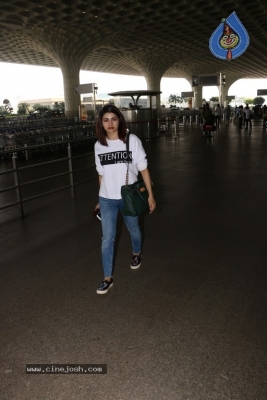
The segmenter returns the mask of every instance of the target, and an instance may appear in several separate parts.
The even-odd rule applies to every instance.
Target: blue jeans
[[[116,234],[116,228],[118,212],[120,210],[122,213],[123,205],[123,199],[110,199],[99,197],[99,202],[101,214],[102,234],[102,245],[101,249],[102,253],[102,260],[104,273],[104,277],[111,277],[113,273],[114,246]],[[127,228],[130,234],[132,245],[132,251],[135,255],[141,252],[141,234],[138,217],[127,216],[123,215],[124,220]]]

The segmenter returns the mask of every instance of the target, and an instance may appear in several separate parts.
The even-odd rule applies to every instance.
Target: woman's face
[[[110,112],[103,114],[102,123],[103,127],[107,134],[111,134],[118,133],[119,121],[119,119],[117,115],[111,112]]]

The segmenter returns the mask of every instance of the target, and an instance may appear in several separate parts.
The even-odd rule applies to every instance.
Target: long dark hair
[[[103,117],[105,113],[114,113],[119,119],[118,135],[119,139],[123,141],[125,143],[126,139],[126,135],[127,131],[126,124],[124,117],[120,110],[115,106],[110,104],[108,104],[101,108],[96,121],[96,132],[98,139],[98,140],[102,145],[107,146],[108,146],[106,138],[107,134],[103,127],[102,122]]]

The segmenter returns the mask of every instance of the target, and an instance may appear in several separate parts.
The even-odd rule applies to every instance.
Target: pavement
[[[131,250],[130,238],[120,216],[118,220],[114,276],[114,285],[106,295],[96,295],[96,289],[102,279],[101,252],[101,225],[91,215],[97,201],[98,185],[97,179],[77,187],[75,200],[67,190],[24,203],[25,218],[20,218],[17,206],[0,211],[0,279],[1,291],[0,400],[206,400],[266,400],[267,396],[267,249],[266,242],[267,210],[267,133],[261,126],[261,121],[253,121],[252,130],[240,129],[232,120],[228,128],[222,122],[212,138],[203,138],[201,128],[193,125],[181,126],[176,139],[170,134],[161,133],[157,139],[144,142],[158,203],[157,210],[151,215],[141,216],[140,222],[143,233],[143,258],[140,270],[130,270]],[[26,364],[45,364],[40,373],[26,373]],[[107,365],[107,373],[89,373],[84,364],[99,364],[97,372],[104,371]],[[26,195],[36,194],[46,183],[42,182],[35,188],[24,187]],[[43,166],[39,172],[26,170],[24,179],[31,179],[44,173]],[[10,166],[10,160],[1,160],[0,171]],[[52,181],[54,189],[64,179],[60,177]],[[1,199],[11,201],[11,194],[3,193]],[[60,171],[60,167],[46,165],[52,172]],[[96,178],[96,172],[93,167],[87,174]],[[46,373],[47,363],[50,369],[59,373]],[[35,161],[19,160],[22,165]]]

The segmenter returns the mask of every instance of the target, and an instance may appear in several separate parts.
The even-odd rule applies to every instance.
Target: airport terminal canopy
[[[61,69],[63,77],[65,104],[66,113],[72,113],[79,108],[80,99],[73,89],[79,85],[79,74],[81,69],[109,73],[145,76],[147,89],[160,91],[160,82],[162,77],[174,77],[185,78],[191,83],[194,76],[225,74],[228,87],[239,78],[266,78],[267,52],[266,18],[267,14],[267,0],[259,0],[252,2],[241,0],[178,0],[138,0],[63,0],[59,1],[43,0],[39,2],[32,0],[0,0],[0,62],[18,63],[56,67]],[[217,59],[209,48],[209,38],[221,22],[222,18],[226,18],[235,11],[248,33],[250,40],[249,46],[243,55],[231,61]],[[198,89],[197,91],[199,99],[202,91]]]
[[[5,62],[52,66],[60,66],[72,57],[78,57],[81,69],[120,74],[144,75],[144,69],[148,68],[155,72],[159,70],[165,77],[185,77],[201,74],[212,74],[222,70],[237,77],[266,78],[267,52],[267,37],[266,32],[267,0],[259,0],[252,2],[241,0],[212,0],[172,1],[144,0],[140,1],[124,0],[92,0],[88,1],[78,0],[63,0],[59,1],[43,0],[39,2],[32,0],[8,0],[0,2],[0,61]],[[250,39],[249,48],[243,56],[233,62],[227,62],[216,59],[209,51],[208,39],[223,17],[227,16],[235,11],[249,33]]]

